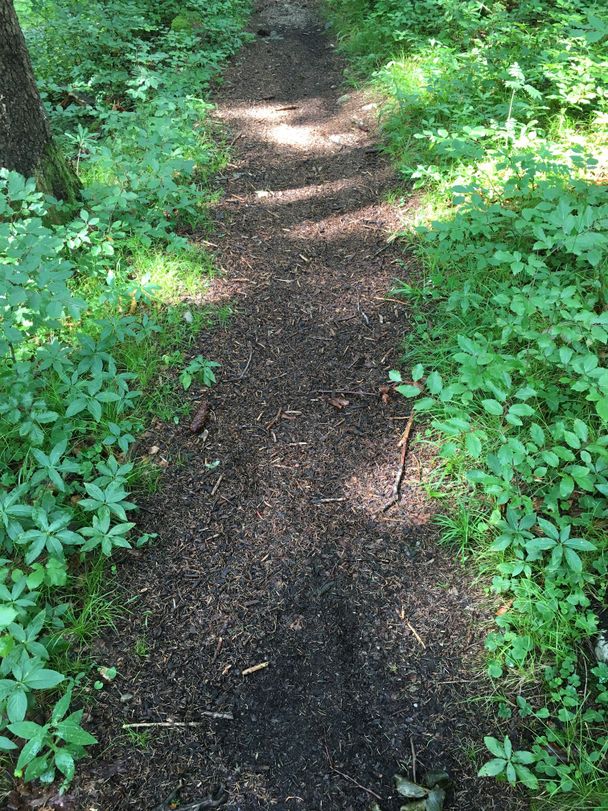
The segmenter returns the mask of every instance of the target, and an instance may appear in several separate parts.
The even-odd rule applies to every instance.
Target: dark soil
[[[208,434],[191,435],[188,424],[155,426],[145,439],[168,463],[161,490],[146,503],[141,528],[160,533],[156,543],[121,564],[120,578],[128,593],[140,597],[116,634],[98,645],[96,660],[117,666],[120,676],[99,695],[89,723],[102,743],[92,764],[84,764],[69,803],[80,810],[168,809],[170,802],[238,810],[369,811],[375,801],[385,811],[401,807],[393,787],[396,772],[419,778],[429,768],[447,768],[454,782],[446,807],[454,809],[517,809],[520,801],[493,782],[476,779],[483,734],[492,729],[488,709],[474,699],[488,690],[479,653],[491,613],[451,554],[436,545],[419,481],[427,464],[410,442],[400,504],[383,513],[399,463],[397,443],[407,421],[407,400],[380,395],[390,369],[398,363],[400,338],[407,327],[407,307],[383,299],[394,277],[407,275],[402,249],[385,241],[397,224],[394,209],[381,202],[396,179],[374,145],[374,111],[359,93],[342,98],[342,66],[312,5],[262,0],[250,29],[259,35],[232,64],[218,99],[218,116],[230,130],[236,157],[223,181],[226,196],[216,210],[218,260],[225,273],[212,290],[214,301],[233,300],[237,312],[229,330],[203,333],[197,352],[222,362],[221,381],[209,394]],[[142,747],[125,737],[124,722],[195,722],[197,726],[151,727]],[[209,718],[204,712],[232,713],[234,720]],[[264,662],[267,666],[244,676],[241,671]]]

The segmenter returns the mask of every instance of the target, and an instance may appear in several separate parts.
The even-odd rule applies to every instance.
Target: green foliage
[[[185,391],[189,388],[194,380],[199,380],[204,387],[210,387],[216,383],[216,377],[213,369],[220,367],[219,363],[206,359],[202,355],[198,355],[191,361],[180,374],[180,381]]]
[[[96,740],[81,727],[82,710],[70,711],[73,687],[82,679],[79,645],[104,627],[111,627],[118,610],[115,599],[104,590],[103,563],[116,550],[142,545],[154,536],[137,534],[131,493],[136,471],[128,455],[149,413],[156,410],[152,384],[165,367],[162,354],[191,343],[198,328],[210,319],[203,308],[189,310],[179,298],[200,293],[212,271],[210,257],[186,242],[189,229],[205,226],[205,208],[213,197],[209,181],[225,157],[210,133],[205,95],[223,60],[239,46],[246,3],[240,0],[193,1],[186,5],[205,22],[204,31],[171,31],[171,22],[184,4],[143,0],[76,2],[72,0],[39,0],[18,5],[38,80],[56,133],[72,158],[85,186],[79,208],[64,205],[60,224],[47,215],[57,202],[36,190],[35,182],[0,168],[0,628],[0,751],[16,754],[15,777],[49,783],[60,777],[62,790],[72,781],[76,762]],[[189,373],[210,386],[215,362],[195,358]],[[154,389],[175,399],[175,382],[167,378]]]
[[[604,794],[608,781],[605,759],[608,745],[605,665],[587,659],[588,642],[598,632],[598,607],[606,600],[608,491],[608,416],[607,319],[608,211],[604,172],[607,150],[608,96],[605,49],[608,23],[603,4],[532,0],[520,3],[380,0],[329,0],[330,12],[358,72],[373,76],[388,98],[383,117],[388,148],[404,175],[428,194],[418,222],[402,234],[421,261],[421,279],[397,283],[392,293],[411,303],[413,327],[404,344],[408,373],[394,371],[390,377],[427,424],[427,436],[439,444],[439,481],[458,481],[460,503],[455,518],[440,518],[445,542],[474,548],[483,566],[494,575],[491,587],[505,605],[487,642],[490,675],[514,691],[513,704],[529,726],[533,743],[529,750],[514,753],[509,740],[485,739],[494,757],[480,772],[543,790],[549,796],[571,792],[584,800]],[[522,698],[522,683],[544,696],[536,711]],[[484,518],[472,542],[463,510]]]
[[[479,776],[488,776],[495,777],[504,774],[509,783],[514,784],[518,781],[532,789],[538,789],[538,780],[528,767],[534,760],[532,753],[524,750],[514,751],[510,740],[506,735],[502,743],[493,737],[487,736],[484,740],[486,746],[494,758],[486,763],[479,771]]]

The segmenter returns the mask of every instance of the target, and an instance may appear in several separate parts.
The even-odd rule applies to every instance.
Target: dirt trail
[[[515,809],[493,783],[476,780],[470,752],[486,727],[480,706],[471,702],[487,611],[466,584],[465,571],[433,543],[421,490],[406,482],[419,476],[415,447],[409,457],[401,505],[383,514],[380,510],[389,495],[400,455],[396,446],[407,413],[404,399],[381,400],[379,388],[398,359],[398,341],[406,326],[404,308],[381,300],[393,278],[402,274],[399,249],[385,246],[395,215],[381,200],[396,178],[374,147],[373,112],[359,94],[341,99],[341,67],[313,5],[262,0],[250,29],[259,35],[232,64],[218,99],[218,116],[231,130],[237,157],[224,179],[225,197],[217,209],[218,258],[227,275],[214,286],[213,297],[235,301],[236,315],[229,331],[204,333],[198,351],[223,363],[220,383],[209,396],[212,415],[207,439],[189,434],[188,426],[158,426],[147,439],[169,462],[161,492],[149,500],[143,528],[159,532],[158,542],[122,566],[121,579],[140,599],[132,616],[97,655],[118,667],[120,677],[102,694],[91,719],[107,748],[76,786],[78,808],[107,810],[168,808],[160,803],[181,785],[178,802],[213,799],[229,810],[369,811],[377,797],[382,811],[397,810],[393,774],[447,767],[455,779],[448,806],[460,809]],[[118,736],[122,723],[169,720],[201,722],[195,727],[152,728],[144,749]],[[208,711],[233,713],[234,720],[207,718]],[[267,666],[243,677],[242,670],[267,661]]]

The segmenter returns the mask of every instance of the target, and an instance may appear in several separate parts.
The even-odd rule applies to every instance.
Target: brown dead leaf
[[[349,405],[350,401],[342,397],[333,397],[329,398],[328,402],[338,410],[340,410]]]

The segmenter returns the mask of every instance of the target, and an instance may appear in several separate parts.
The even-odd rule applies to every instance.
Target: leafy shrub
[[[482,776],[500,776],[550,793],[575,792],[574,805],[599,803],[607,788],[606,664],[587,661],[586,642],[598,632],[598,610],[606,598],[608,490],[608,418],[607,317],[608,205],[603,175],[607,141],[605,40],[608,22],[601,5],[568,2],[476,3],[331,0],[329,8],[360,71],[376,67],[375,80],[388,96],[383,118],[388,147],[405,176],[426,192],[433,215],[402,235],[421,259],[424,274],[421,283],[398,282],[393,293],[413,302],[413,329],[403,342],[408,372],[392,372],[397,389],[426,420],[428,436],[439,444],[439,480],[458,482],[461,504],[467,500],[486,510],[486,532],[476,532],[477,553],[495,572],[490,588],[505,604],[487,641],[490,677],[506,679],[499,717],[518,715],[530,725],[532,744],[516,753],[509,739],[485,738],[493,759],[481,769]]]
[[[71,711],[72,691],[84,675],[63,656],[69,643],[61,637],[74,617],[73,592],[86,557],[109,557],[115,550],[145,543],[151,536],[136,533],[130,483],[137,471],[127,455],[151,405],[142,398],[164,352],[189,339],[204,317],[161,308],[154,301],[160,287],[200,289],[201,277],[210,273],[209,258],[187,244],[184,231],[204,223],[205,207],[212,198],[208,183],[223,157],[206,120],[210,107],[203,99],[224,58],[239,46],[246,3],[240,0],[193,1],[185,5],[206,22],[202,33],[171,31],[171,21],[184,6],[177,2],[40,0],[18,3],[39,82],[53,124],[85,184],[81,211],[65,211],[62,224],[47,215],[61,204],[36,191],[34,181],[0,168],[0,542],[0,752],[17,753],[15,776],[50,784],[60,775],[64,789],[73,778],[75,763],[96,740],[81,726],[83,710]],[[214,362],[193,363],[191,376],[213,377]],[[174,300],[161,289],[161,300]]]
[[[135,525],[127,520],[127,512],[134,509],[125,487],[133,463],[119,464],[113,455],[105,457],[99,439],[116,427],[121,450],[126,452],[134,437],[124,430],[139,392],[130,389],[131,374],[119,370],[111,353],[119,338],[108,319],[96,319],[97,338],[74,327],[83,319],[87,304],[70,289],[81,253],[95,250],[95,242],[73,250],[74,222],[65,226],[45,224],[46,202],[32,181],[0,169],[0,203],[2,238],[0,245],[2,320],[0,324],[0,349],[4,357],[0,369],[0,432],[4,440],[0,449],[0,544],[4,556],[0,568],[0,613],[2,662],[0,669],[0,729],[26,741],[16,766],[19,774],[49,782],[54,779],[55,765],[69,782],[73,773],[73,762],[94,739],[80,727],[81,713],[72,713],[66,721],[61,721],[69,704],[70,688],[51,716],[51,726],[39,728],[25,717],[40,702],[39,691],[52,690],[65,681],[64,675],[45,666],[50,657],[48,631],[62,627],[67,604],[61,601],[61,591],[68,579],[68,559],[99,546],[108,556],[114,546],[131,546],[125,535]],[[0,736],[0,749],[14,750],[15,740]],[[142,335],[150,332],[144,323],[131,326]],[[65,749],[57,748],[54,736],[65,741]],[[80,222],[91,222],[85,212],[81,212]]]

